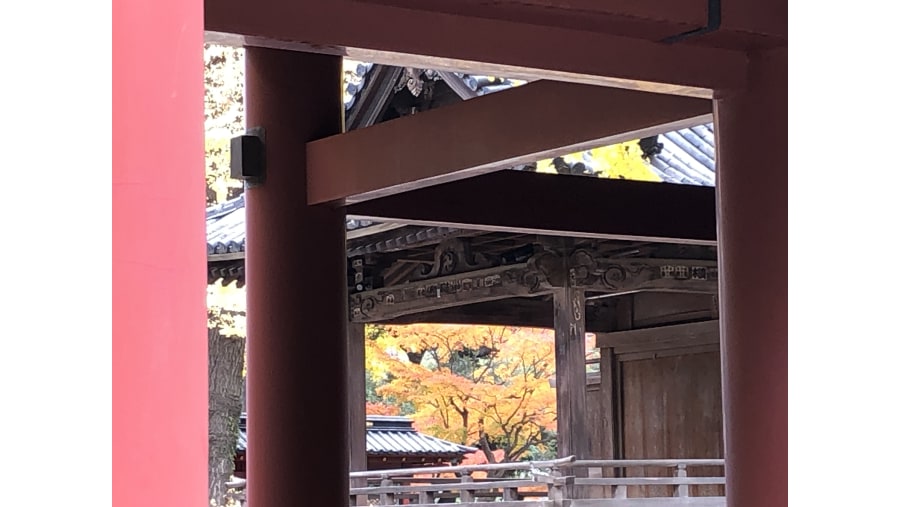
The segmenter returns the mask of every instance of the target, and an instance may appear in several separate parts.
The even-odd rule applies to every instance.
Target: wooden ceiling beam
[[[206,0],[205,5],[206,41],[211,42],[329,53],[381,64],[485,74],[530,80],[549,79],[686,95],[712,97],[712,90],[740,89],[745,83],[747,59],[744,51],[678,44],[667,44],[639,38],[610,34],[610,26],[590,29],[551,22],[547,12],[541,19],[492,19],[464,13],[456,14],[349,0]]]
[[[463,178],[586,149],[637,139],[711,121],[713,103],[708,100],[570,83],[540,81],[516,88],[307,143],[308,203],[315,204],[329,202],[352,203]]]
[[[347,208],[348,216],[378,221],[546,235],[706,245],[714,246],[716,242],[715,189],[710,187],[606,179],[586,176],[557,175],[506,170],[351,205]]]

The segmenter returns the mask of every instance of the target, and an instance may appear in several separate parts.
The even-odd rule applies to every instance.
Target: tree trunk
[[[245,340],[241,337],[223,336],[217,327],[208,327],[209,419],[209,447],[208,460],[209,498],[221,506],[225,503],[226,483],[234,472],[234,463],[240,414],[242,409],[242,374],[244,363]]]

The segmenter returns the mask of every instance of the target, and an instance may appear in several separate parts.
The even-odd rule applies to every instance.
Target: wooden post
[[[558,457],[574,455],[578,458],[586,457],[591,448],[586,428],[585,399],[586,385],[584,307],[584,291],[568,285],[564,288],[554,290],[554,319],[556,368],[558,439]]]
[[[622,382],[623,384],[621,363],[615,355],[611,346],[609,353],[611,361],[610,376],[612,386],[613,398],[612,413],[614,417],[613,430],[613,439],[614,443],[613,452],[613,459],[625,459],[624,434],[625,425],[623,408],[624,404]],[[634,326],[634,295],[626,295],[618,301],[616,308],[616,322],[618,330],[631,330]],[[627,469],[617,467],[614,471],[617,476],[625,476]]]
[[[475,501],[474,491],[469,489],[459,489],[460,503],[470,503]],[[469,484],[473,482],[473,478],[467,473],[463,473],[460,480],[461,484]]]
[[[348,407],[350,467],[350,471],[363,471],[367,469],[366,435],[367,431],[366,424],[365,362],[365,324],[351,322],[348,326]],[[366,479],[361,478],[351,480],[351,488],[366,486]],[[368,505],[368,500],[363,494],[356,498],[356,505],[363,506]]]
[[[600,349],[601,359],[600,365],[601,381],[600,385],[602,418],[600,422],[602,426],[602,439],[599,443],[599,459],[622,459],[624,454],[622,433],[623,427],[621,404],[621,385],[620,364],[610,343],[604,341],[605,334],[600,333],[597,339],[597,345]],[[615,323],[615,329],[619,331],[631,329],[633,320],[633,295],[623,295],[616,298]],[[604,470],[604,476],[610,477],[621,476],[621,470],[614,468]]]
[[[586,392],[587,388],[585,338],[585,321],[584,317],[585,301],[584,290],[573,287],[574,271],[564,264],[566,271],[564,287],[553,291],[557,398],[557,433],[558,457],[564,457],[573,455],[577,458],[588,458],[592,449],[591,436],[587,429]],[[586,477],[588,472],[587,468],[580,468],[574,471],[577,476]],[[577,492],[570,497],[577,498]]]
[[[618,402],[620,387],[618,375],[618,363],[612,347],[601,347],[600,352],[600,386],[601,420],[597,422],[601,425],[603,439],[599,443],[599,452],[596,457],[602,459],[621,459],[620,448],[619,444],[621,429],[619,422],[619,409]],[[615,476],[613,469],[606,469],[604,476]]]
[[[746,89],[723,94],[715,103],[719,242],[721,352],[723,372],[723,401],[726,468],[726,494],[728,507],[787,506],[788,332],[787,328],[788,256],[788,147],[787,48],[749,54],[749,74]]]
[[[342,64],[338,57],[252,47],[246,48],[246,96],[248,125],[265,129],[265,180],[246,189],[247,238],[246,269],[248,346],[248,504],[257,507],[278,507],[300,503],[312,505],[344,505],[348,504],[347,385],[347,274],[345,240],[346,218],[342,208],[307,205],[304,142],[341,132],[343,106],[341,96]]]

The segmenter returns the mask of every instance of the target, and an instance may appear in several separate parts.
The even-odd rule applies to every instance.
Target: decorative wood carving
[[[707,293],[715,294],[718,289],[718,271],[715,261],[652,259],[625,259],[619,260],[600,257],[585,249],[579,249],[571,254],[569,276],[573,278],[573,285],[590,290],[613,293],[640,290],[664,290]]]
[[[352,322],[375,322],[409,314],[473,303],[513,297],[525,297],[548,293],[552,289],[542,272],[535,267],[533,263],[529,262],[505,266],[502,266],[362,292],[350,296],[350,318]]]
[[[427,264],[423,264],[421,272],[412,277],[412,281],[432,279],[440,276],[444,276],[494,267],[496,264],[492,262],[484,255],[472,250],[469,238],[450,238],[440,243],[435,249],[434,262]]]
[[[524,263],[494,266],[494,261],[472,250],[471,244],[461,238],[454,238],[440,244],[435,250],[433,263],[424,264],[421,272],[410,274],[408,282],[381,288],[359,290],[363,265],[358,259],[351,263],[351,276],[354,284],[349,304],[352,322],[376,322],[416,313],[512,297],[528,297],[547,293],[554,288],[570,287],[585,291],[616,293],[644,290],[703,293],[716,294],[718,286],[718,274],[716,263],[712,261],[652,259],[610,259],[591,249],[576,249],[567,258],[554,249],[541,248]]]

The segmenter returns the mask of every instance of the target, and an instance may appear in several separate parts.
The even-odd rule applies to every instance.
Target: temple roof
[[[413,427],[412,420],[406,417],[394,416],[379,416],[369,415],[367,419],[367,426],[366,445],[367,455],[373,457],[403,456],[412,457],[461,457],[468,453],[478,451],[473,447],[464,446],[416,431]],[[246,422],[246,415],[242,415],[237,444],[237,451],[245,451],[247,447]]]

